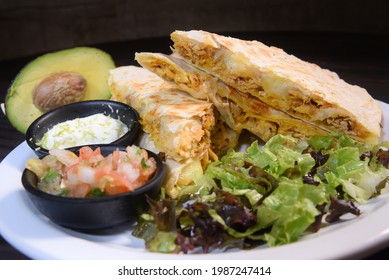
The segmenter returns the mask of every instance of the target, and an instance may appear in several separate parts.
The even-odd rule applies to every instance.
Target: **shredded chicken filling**
[[[329,104],[321,101],[317,101],[299,96],[293,91],[288,92],[288,100],[291,100],[286,104],[289,104],[288,111],[293,111],[293,114],[303,119],[307,119],[318,114],[319,110],[325,111],[327,109],[334,109]],[[338,111],[339,115],[326,117],[321,119],[316,119],[315,122],[326,127],[335,128],[339,131],[347,131],[350,135],[355,135],[354,128],[355,130],[355,125],[353,121],[349,117],[340,115],[342,114]]]
[[[361,135],[364,133],[362,129],[355,129],[355,122],[348,117],[344,116],[339,111],[337,116],[330,116],[322,118],[319,111],[331,105],[325,104],[321,101],[310,99],[306,100],[294,94],[290,95],[283,100],[280,98],[273,99],[267,96],[262,87],[253,79],[249,77],[235,77],[231,72],[230,74],[224,62],[220,60],[213,60],[212,58],[216,56],[215,54],[220,49],[207,48],[207,49],[197,46],[193,48],[180,44],[176,44],[175,46],[179,54],[190,60],[196,65],[205,69],[214,71],[218,73],[219,77],[229,85],[244,93],[249,93],[253,96],[257,97],[273,107],[278,108],[293,116],[300,118],[308,122],[312,122],[319,126],[325,127],[330,130],[342,131],[355,136],[357,130]],[[221,76],[220,73],[228,73],[224,76]],[[246,97],[250,97],[248,94]]]

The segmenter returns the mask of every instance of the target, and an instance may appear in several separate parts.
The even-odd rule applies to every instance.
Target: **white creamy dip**
[[[128,127],[118,120],[100,113],[101,114],[95,114],[87,117],[79,118],[63,122],[56,125],[45,133],[42,139],[36,144],[48,150],[55,148],[66,148],[76,146],[96,144],[107,144],[116,140],[122,136],[128,131]]]

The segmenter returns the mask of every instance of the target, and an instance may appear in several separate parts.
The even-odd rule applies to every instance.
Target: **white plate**
[[[363,214],[358,217],[351,217],[343,222],[335,224],[321,230],[317,233],[308,235],[295,243],[273,248],[262,247],[247,251],[231,251],[218,253],[181,255],[152,253],[146,251],[142,240],[132,237],[130,227],[116,234],[106,235],[90,235],[80,233],[59,227],[49,221],[37,211],[27,196],[20,181],[25,162],[34,155],[25,142],[12,151],[0,164],[0,176],[1,180],[0,193],[0,232],[7,241],[21,252],[33,259],[170,259],[328,259],[359,258],[386,246],[389,245],[389,194],[383,195],[360,208]],[[383,139],[389,140],[389,105],[381,102],[384,114],[384,134]]]

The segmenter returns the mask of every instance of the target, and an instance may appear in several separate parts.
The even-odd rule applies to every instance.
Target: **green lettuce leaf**
[[[248,160],[247,154],[240,152],[231,151],[219,161],[214,162],[210,164],[205,172],[205,176],[216,185],[215,181],[219,182],[219,187],[223,190],[236,195],[245,195],[252,205],[254,205],[260,200],[262,196],[276,188],[277,182],[275,178],[260,168],[251,164]]]
[[[311,185],[304,184],[301,180],[296,179],[292,180],[284,178],[274,192],[263,200],[263,203],[257,208],[257,220],[261,228],[271,227],[270,232],[265,234],[265,238],[269,246],[275,246],[296,241],[315,220],[315,217],[320,214],[317,205],[321,205],[327,201],[325,194],[322,188]]]
[[[308,146],[307,142],[298,140],[290,136],[277,135],[273,137],[260,149],[257,142],[255,142],[247,149],[248,157],[248,161],[261,168],[276,178],[283,176],[292,177],[297,173],[299,175],[309,172],[315,164],[314,159],[308,154],[302,153]]]
[[[319,168],[318,173],[326,179],[328,193],[334,193],[334,191],[340,184],[346,195],[346,198],[350,197],[359,203],[362,204],[366,203],[376,192],[378,187],[389,175],[388,169],[382,168],[383,169],[378,169],[374,172],[368,167],[369,160],[360,160],[360,150],[356,147],[343,147],[332,152],[327,162],[323,166]]]

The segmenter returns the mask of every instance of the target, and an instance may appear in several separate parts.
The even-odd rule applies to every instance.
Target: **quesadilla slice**
[[[382,113],[380,105],[371,97],[365,89],[355,85],[351,85],[339,78],[337,74],[311,63],[306,62],[277,48],[268,46],[258,41],[246,41],[201,31],[195,30],[191,31],[175,31],[170,35],[174,43],[174,51],[178,54],[198,67],[214,75],[228,85],[244,93],[249,94],[261,100],[265,103],[292,116],[303,120],[308,123],[330,131],[342,132],[359,141],[370,143],[377,143],[381,133],[381,125]]]
[[[165,81],[153,73],[143,68],[134,66],[122,66],[114,69],[110,71],[109,86],[112,93],[113,99],[128,104],[133,107],[138,111],[143,130],[150,134],[150,138],[155,144],[156,148],[165,154],[167,158],[173,159],[179,162],[187,160],[191,158],[199,158],[205,165],[215,156],[211,148],[211,131],[215,124],[215,119],[213,113],[213,105],[206,101],[195,99],[172,84]]]
[[[225,84],[214,76],[193,66],[179,57],[157,53],[137,53],[135,57],[139,64],[158,75],[164,79],[175,84],[181,89],[189,93],[193,96],[199,96],[212,102],[215,106],[223,119],[231,129],[239,133],[244,129],[249,131],[266,141],[276,134],[288,134],[301,139],[309,138],[314,135],[323,135],[328,132],[316,126],[309,125],[305,122],[273,108],[251,94],[241,92]]]
[[[162,184],[164,191],[168,196],[174,199],[177,198],[185,192],[189,192],[195,188],[197,182],[195,181],[201,179],[203,174],[203,170],[201,160],[198,158],[192,158],[179,162],[173,159],[167,158],[164,161],[167,169],[167,173],[165,178]],[[162,152],[156,148],[154,142],[150,138],[150,134],[146,133],[141,133],[137,140],[136,145],[145,149],[147,149],[157,154]]]

